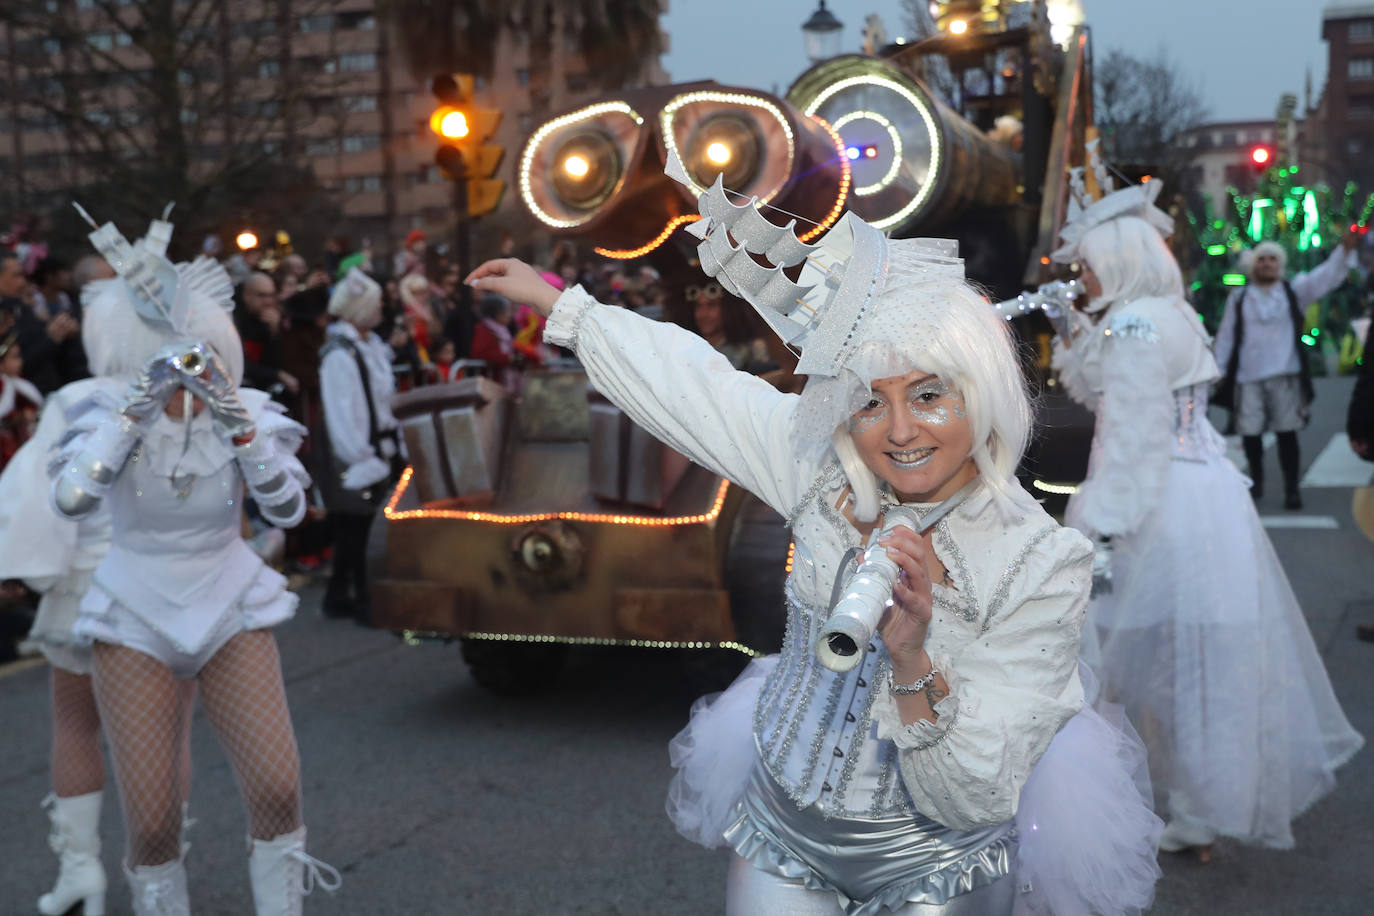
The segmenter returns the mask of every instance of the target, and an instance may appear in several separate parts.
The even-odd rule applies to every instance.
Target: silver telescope
[[[1023,292],[1013,299],[993,304],[993,308],[1007,320],[1024,316],[1036,310],[1043,311],[1060,337],[1068,337],[1071,329],[1071,318],[1076,301],[1086,295],[1086,289],[1081,279],[1075,278],[1067,281],[1057,280],[1043,284],[1035,291]]]
[[[193,345],[184,353],[173,358],[173,363],[179,371],[188,376],[200,376],[205,370],[207,361],[203,350],[200,345]]]
[[[817,658],[823,666],[838,673],[848,672],[859,664],[883,614],[891,602],[893,588],[900,573],[898,565],[876,541],[905,526],[919,535],[925,534],[973,493],[981,483],[975,478],[922,516],[906,506],[896,505],[886,509],[882,528],[871,533],[859,566],[841,588],[837,587],[831,599],[832,612],[821,628],[815,647]]]
[[[883,527],[871,533],[861,564],[845,583],[839,598],[822,628],[816,644],[817,659],[828,669],[841,673],[847,672],[859,664],[882,615],[890,603],[894,586],[900,573],[900,567],[876,541],[903,526],[917,533],[922,527],[920,518],[914,511],[902,506],[893,506],[886,511]]]

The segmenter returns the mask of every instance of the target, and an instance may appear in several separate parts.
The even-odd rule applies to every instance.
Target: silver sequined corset
[[[1214,457],[1224,455],[1224,444],[1207,418],[1209,384],[1201,383],[1173,390],[1174,406],[1172,456],[1174,460],[1205,462]]]
[[[787,586],[787,622],[779,663],[765,684],[755,710],[754,733],[763,763],[799,808],[814,803],[828,816],[877,817],[915,811],[899,775],[896,744],[876,738],[873,708],[879,690],[884,688],[890,666],[886,650],[879,644],[870,646],[861,665],[842,676],[823,667],[817,660],[813,647],[827,611],[824,605],[844,551],[859,544],[858,535],[828,501],[825,494],[844,486],[844,478],[836,465],[823,471],[791,519],[797,548]]]

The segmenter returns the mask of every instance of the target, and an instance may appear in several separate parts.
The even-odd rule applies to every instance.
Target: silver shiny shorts
[[[826,817],[815,804],[800,810],[761,765],[755,768],[740,807],[740,817],[726,832],[727,844],[756,868],[805,883],[809,889],[835,891],[846,912],[853,914],[875,912],[884,906],[895,910],[907,903],[941,904],[1010,876],[1014,868],[1016,838],[1012,822],[971,832],[947,828],[920,814],[867,819]],[[1012,881],[1001,882],[1007,889],[1006,913],[1010,913]]]

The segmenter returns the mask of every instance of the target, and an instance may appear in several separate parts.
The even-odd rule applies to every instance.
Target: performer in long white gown
[[[99,829],[105,779],[98,710],[91,683],[91,651],[73,636],[80,602],[110,544],[109,508],[102,506],[78,522],[61,517],[52,507],[47,485],[49,453],[66,431],[69,413],[101,390],[116,398],[143,364],[143,357],[113,343],[124,338],[119,328],[125,316],[99,299],[83,302],[82,337],[93,377],[70,383],[49,396],[34,437],[19,450],[0,476],[0,579],[21,579],[41,595],[29,639],[40,649],[50,665],[52,715],[51,792],[43,801],[51,822],[49,844],[59,858],[59,873],[53,889],[38,900],[37,911],[48,916],[64,913],[80,901],[87,916],[102,916],[107,882],[102,862]],[[163,255],[172,225],[156,219],[140,244]],[[191,715],[194,683],[182,684],[184,715]],[[189,746],[183,750],[183,766],[189,767]]]
[[[729,914],[796,913],[1010,914],[1015,907],[1043,912],[1126,912],[1149,905],[1153,890],[1158,822],[1130,779],[1128,739],[1085,707],[1076,659],[1090,579],[1090,543],[1049,518],[1012,476],[1028,434],[1031,411],[1003,323],[964,282],[962,265],[946,240],[890,241],[850,213],[814,248],[727,201],[719,185],[702,197],[703,265],[734,257],[716,271],[803,348],[798,371],[811,377],[803,396],[787,395],[740,371],[695,334],[596,302],[578,286],[560,294],[520,261],[493,261],[479,267],[468,281],[549,313],[545,340],[576,350],[592,385],[665,443],[750,490],[792,521],[797,553],[787,587],[788,620],[782,655],[757,664],[688,727],[670,809],[680,829],[701,843],[733,847],[726,908]],[[924,515],[948,499],[962,500],[925,538],[904,531],[884,543],[903,569],[888,616],[858,667],[842,675],[819,665],[814,647],[837,578],[850,572],[847,554],[897,501]],[[765,272],[730,239],[786,263],[806,262],[800,289],[775,270],[766,273],[776,310],[756,281]]]
[[[249,870],[258,914],[300,913],[306,868],[314,879],[329,870],[304,853],[298,756],[271,626],[292,616],[297,601],[282,576],[266,566],[240,537],[241,502],[247,490],[270,523],[289,528],[304,515],[306,474],[294,455],[304,430],[274,407],[265,393],[239,388],[243,351],[229,314],[233,289],[222,267],[205,258],[175,267],[156,251],[129,245],[109,222],[91,234],[92,242],[120,276],[91,284],[89,301],[118,315],[118,332],[100,346],[122,348],[143,367],[119,395],[103,387],[67,412],[70,420],[51,462],[53,505],[67,518],[85,518],[107,504],[110,518],[110,547],[94,570],[72,633],[92,650],[95,695],[115,766],[128,840],[125,868],[136,914],[189,914],[181,835],[185,696],[177,681],[196,679],[206,714],[230,757],[249,815]]]
[[[1056,343],[1053,361],[1069,394],[1098,414],[1088,475],[1068,507],[1065,521],[1097,540],[1110,576],[1110,591],[1100,591],[1091,604],[1087,642],[1100,641],[1099,673],[1109,697],[1120,701],[1147,744],[1158,809],[1169,816],[1162,849],[1197,847],[1205,860],[1216,835],[1283,849],[1294,845],[1291,821],[1335,786],[1333,772],[1364,743],[1341,711],[1298,603],[1248,494],[1248,482],[1226,458],[1224,441],[1207,420],[1208,384],[1220,376],[1204,328],[1184,298],[1180,270],[1161,237],[1172,231],[1172,219],[1152,206],[1160,184],[1153,181],[1107,194],[1066,227],[1058,260],[1081,263],[1090,300],[1075,317],[1072,335]]]

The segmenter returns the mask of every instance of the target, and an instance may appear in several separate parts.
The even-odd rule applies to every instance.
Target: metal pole
[[[454,252],[460,279],[465,278],[475,265],[471,264],[471,245],[467,173],[465,162],[461,172],[454,177],[454,197],[455,219]],[[473,305],[471,287],[464,282],[459,282],[460,302],[463,308],[471,310]]]

